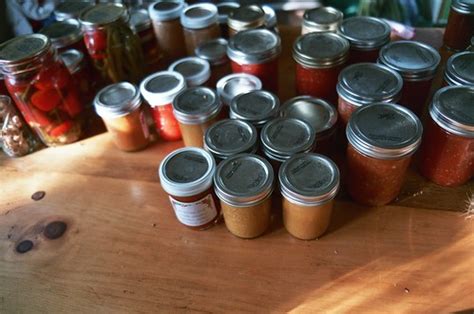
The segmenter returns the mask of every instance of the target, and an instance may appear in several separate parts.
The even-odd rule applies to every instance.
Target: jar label
[[[193,227],[200,226],[210,222],[216,217],[217,213],[216,207],[212,196],[213,195],[209,194],[201,199],[197,201],[193,202],[181,202],[174,199],[170,196],[170,201],[175,212],[177,218],[182,224]]]
[[[143,131],[143,133],[146,139],[150,138],[149,137],[149,129],[146,121],[146,117],[143,111],[141,112],[140,113],[140,121]]]

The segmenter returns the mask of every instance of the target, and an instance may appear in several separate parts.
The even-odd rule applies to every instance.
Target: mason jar
[[[450,85],[453,86],[458,86],[465,85],[474,86],[474,52],[469,52],[468,51],[464,52],[456,53],[447,60],[444,75],[444,86]]]
[[[65,2],[60,2],[55,5],[54,15],[57,21],[63,21],[69,19],[77,19],[82,11],[94,5],[90,2],[82,1],[63,1]]]
[[[229,111],[229,107],[231,103],[233,98],[241,94],[249,92],[253,90],[260,90],[262,87],[262,83],[259,78],[253,75],[248,74],[244,73],[237,73],[228,75],[219,80],[216,86],[217,88],[217,92],[223,103],[226,111]]]
[[[85,108],[91,108],[93,97],[94,99],[99,83],[95,79],[95,74],[90,63],[89,64],[85,58],[84,60],[84,55],[80,50],[70,49],[65,51],[60,54],[60,58],[67,68],[76,84],[79,91],[79,97],[81,101]]]
[[[50,40],[52,44],[58,51],[58,53],[64,52],[66,50],[71,49],[75,49],[80,51],[85,54],[87,54],[87,50],[83,38],[83,34],[80,23],[75,19],[68,19],[66,20],[52,23],[47,26],[42,28],[39,33],[46,35]]]
[[[301,34],[302,35],[313,32],[324,32],[328,31],[336,33],[343,19],[343,13],[339,10],[335,8],[331,7],[320,7],[312,9],[305,11],[303,17],[303,21],[302,25]]]
[[[471,39],[474,34],[474,2],[471,0],[452,0],[450,11],[443,39],[444,45],[453,50],[465,50],[469,45]]]
[[[187,87],[202,86],[210,86],[209,81],[211,75],[211,71],[209,62],[203,59],[196,57],[185,57],[187,58],[180,59],[171,64],[168,69],[170,71],[174,71],[182,74],[185,79]]]
[[[225,39],[229,38],[229,31],[227,23],[228,16],[234,9],[239,8],[240,4],[238,2],[230,1],[228,2],[221,2],[217,4],[216,4],[218,11],[218,19],[221,30],[222,35]]]
[[[225,76],[230,74],[232,72],[229,59],[226,52],[227,50],[227,42],[224,38],[219,38],[204,43],[199,46],[195,51],[196,56],[209,62],[210,66],[211,74],[209,81],[209,86],[215,87],[218,81]]]
[[[261,90],[256,90],[241,94],[233,98],[230,107],[230,112],[229,117],[233,119],[237,119],[249,122],[259,130],[269,121],[277,117],[280,105],[280,101],[276,95],[270,92]]]
[[[229,13],[227,21],[228,26],[229,38],[241,31],[252,29],[263,28],[265,27],[265,13],[262,7],[254,4],[255,5],[247,5],[236,8]]]

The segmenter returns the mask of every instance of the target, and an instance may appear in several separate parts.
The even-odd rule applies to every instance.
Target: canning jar
[[[251,29],[264,28],[266,20],[265,19],[265,13],[262,7],[258,5],[245,5],[234,9],[229,13],[227,21],[229,37],[233,36],[238,32]]]
[[[254,29],[240,32],[231,38],[230,38],[227,50],[227,54],[231,60],[232,71],[235,73],[245,73],[255,75],[261,80],[264,89],[277,93],[278,89],[278,57],[281,52],[281,41],[279,36],[268,30],[264,29]]]
[[[231,103],[229,117],[233,119],[237,119],[246,121],[254,125],[259,130],[269,121],[277,117],[280,104],[278,97],[274,94],[270,92],[261,90],[255,90],[235,96]]]
[[[221,110],[222,104],[215,91],[206,87],[189,87],[178,94],[173,101],[173,111],[175,116],[178,121],[183,140],[185,146],[203,147],[204,132],[219,119],[219,114]]]
[[[402,187],[407,169],[410,163],[411,158],[421,142],[422,128],[421,122],[414,113],[404,107],[394,104],[377,103],[361,107],[352,114],[346,129],[346,133],[349,143],[346,156],[347,170],[347,185],[349,193],[354,200],[362,204],[373,206],[386,205],[396,198]]]
[[[196,56],[209,62],[211,71],[211,76],[209,80],[209,87],[215,87],[218,81],[225,76],[233,72],[231,71],[230,61],[227,56],[227,42],[224,38],[219,38],[204,43],[199,46],[195,52]]]
[[[232,119],[225,119],[214,124],[206,130],[204,138],[204,148],[212,154],[218,163],[221,161],[242,153],[246,153],[255,154],[257,150],[257,143],[258,137],[256,128],[251,124],[245,121]]]
[[[183,30],[180,20],[180,16],[186,5],[184,2],[174,1],[176,2],[166,1],[161,1],[150,4],[148,10],[153,26],[158,45],[163,55],[164,63],[166,65],[177,59],[187,56]]]
[[[453,86],[465,85],[474,86],[474,52],[470,52],[466,51],[455,54],[447,60],[444,75],[444,86],[450,85]]]
[[[221,30],[222,36],[225,38],[229,38],[229,32],[227,22],[228,16],[233,9],[239,8],[240,4],[237,2],[222,2],[217,4],[216,4],[218,11],[218,20]]]
[[[421,173],[430,180],[439,185],[446,186],[459,186],[469,181],[474,174],[474,87],[462,86],[449,86],[441,89],[435,94],[429,109],[430,120],[428,120],[420,154],[420,161],[419,165]]]
[[[184,78],[188,87],[199,86],[210,86],[209,81],[211,74],[210,66],[209,62],[200,58],[196,57],[188,57],[176,61],[170,65],[168,70],[177,72],[183,75]]]
[[[186,49],[188,55],[193,55],[196,48],[201,44],[207,41],[221,37],[220,28],[218,22],[218,15],[217,8],[214,4],[208,3],[199,3],[186,7],[181,14],[181,25],[183,26]]]
[[[339,10],[335,8],[331,7],[320,7],[308,10],[304,12],[301,32],[301,36],[302,35],[313,32],[324,32],[328,31],[336,33],[343,19],[343,13]]]
[[[381,50],[378,62],[400,73],[403,79],[403,86],[400,104],[405,106],[410,109],[421,117],[425,103],[428,99],[433,79],[441,59],[440,55],[435,49],[428,45],[419,42],[411,41],[397,41],[384,46]]]
[[[364,105],[378,102],[391,103],[397,102],[400,98],[403,85],[403,79],[397,72],[383,65],[371,63],[359,63],[347,67],[341,71],[337,87],[337,91],[339,96],[338,101],[338,110],[341,122],[344,127],[348,122],[351,115],[356,109]]]
[[[94,66],[100,74],[103,80],[107,82],[117,83],[123,81],[129,81],[133,83],[138,83],[143,78],[145,65],[139,37],[132,31],[128,25],[129,15],[126,8],[120,4],[98,4],[83,11],[80,16],[80,20],[84,34],[85,43]]]
[[[274,173],[269,163],[263,158],[256,155],[248,154],[241,154],[229,158],[221,162],[217,168],[214,178],[215,191],[220,201],[221,206],[226,226],[229,231],[236,236],[242,238],[254,238],[263,234],[268,228],[270,223],[271,203],[271,196],[273,189]]]
[[[59,53],[69,49],[76,49],[80,51],[85,54],[87,54],[87,50],[85,44],[83,40],[83,34],[80,23],[75,19],[68,19],[66,20],[52,23],[45,27],[38,32],[47,36],[48,36],[53,46],[57,49]]]
[[[94,74],[93,70],[88,62],[84,59],[84,55],[80,50],[70,49],[65,51],[60,54],[61,59],[67,68],[71,75],[79,91],[79,96],[83,105],[90,108],[98,86],[98,82],[94,80]]]
[[[391,28],[386,22],[378,18],[363,16],[353,17],[343,20],[339,28],[339,33],[350,42],[350,48],[348,64],[360,63],[361,62],[376,62],[379,55],[380,49],[390,41]]]
[[[63,2],[59,2],[55,7],[54,14],[57,21],[61,21],[73,18],[73,19],[77,19],[82,11],[94,5],[90,2],[84,1],[65,1]]]
[[[80,114],[83,110],[83,105],[80,101],[76,83],[60,59],[50,41],[44,34],[33,34],[16,37],[0,45],[0,67],[5,77],[5,82],[9,92],[26,121],[46,145],[51,146],[75,142],[80,138],[81,132]]]
[[[338,76],[345,64],[348,56],[349,44],[347,40],[336,34],[328,32],[322,33],[309,33],[298,37],[293,46],[293,57],[296,62],[296,89],[298,95],[308,95],[320,98],[335,103],[337,99],[336,86],[338,80]]]
[[[300,96],[291,99],[284,103],[280,111],[281,116],[285,118],[295,118],[305,121],[311,125],[315,131],[317,143],[315,150],[315,152],[327,155],[331,153],[335,142],[336,125],[338,118],[338,114],[333,105],[322,99],[309,96]]]
[[[213,226],[218,220],[220,213],[220,209],[219,202],[214,193],[212,186],[213,178],[216,168],[215,162],[211,154],[200,148],[192,147],[186,147],[174,151],[165,157],[159,167],[159,177],[162,188],[167,193],[174,212],[179,222],[188,227],[195,230],[203,230]]]
[[[267,5],[262,5],[262,8],[265,13],[265,28],[277,34],[279,34],[278,22],[276,13],[275,11],[271,6]]]
[[[471,0],[453,0],[451,3],[451,7],[443,39],[444,44],[451,49],[458,50],[463,50],[468,47],[472,36],[474,36],[474,2]]]
[[[217,88],[217,92],[227,112],[233,98],[241,94],[249,92],[253,90],[260,90],[262,87],[262,83],[259,78],[253,75],[248,74],[244,73],[237,73],[228,75],[219,80],[216,86]]]
[[[283,215],[283,222],[286,229],[290,234],[299,239],[306,240],[311,240],[319,237],[326,231],[329,225],[335,197],[339,189],[340,173],[335,163],[325,156],[312,153],[295,155],[282,164],[279,173],[280,190],[283,197],[282,201]]]

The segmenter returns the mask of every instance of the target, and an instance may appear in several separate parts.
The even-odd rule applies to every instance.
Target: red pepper
[[[61,100],[60,96],[57,91],[53,89],[48,89],[50,90],[39,90],[34,93],[31,98],[31,103],[37,108],[45,112],[49,112],[55,108],[60,104]]]
[[[94,30],[94,31],[84,34],[84,40],[87,48],[91,57],[97,59],[103,58],[107,45],[107,36],[105,32],[100,30]]]
[[[48,126],[52,123],[46,114],[38,110],[33,107],[27,109],[19,107],[26,121],[29,125],[36,124],[40,124],[38,125],[42,127],[46,127]]]
[[[82,110],[83,109],[82,104],[79,100],[79,97],[76,91],[72,90],[73,91],[69,91],[64,101],[64,108],[68,114],[72,117],[74,117],[79,114]]]
[[[74,124],[71,120],[67,120],[53,128],[49,133],[51,136],[56,137],[60,136],[64,134],[70,130],[73,126]]]
[[[35,87],[41,90],[48,90],[54,88],[63,88],[67,85],[69,81],[70,75],[67,69],[63,66],[53,66],[46,69],[40,72],[37,78],[37,82],[35,83]]]

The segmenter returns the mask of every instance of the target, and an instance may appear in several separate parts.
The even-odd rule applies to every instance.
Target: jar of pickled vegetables
[[[336,33],[343,19],[343,13],[337,9],[330,7],[319,7],[317,8],[308,10],[304,12],[301,34],[302,35],[313,32],[324,32],[328,31]]]
[[[79,96],[85,108],[91,107],[92,101],[95,96],[95,93],[98,87],[98,83],[94,79],[94,74],[93,70],[88,62],[84,59],[84,55],[81,51],[73,49],[69,49],[61,53],[60,56],[63,62],[68,69],[79,91]]]
[[[40,30],[39,33],[43,34],[48,36],[53,46],[57,49],[59,53],[69,49],[77,49],[83,53],[87,54],[87,50],[85,44],[83,40],[83,34],[80,23],[75,19],[67,19],[67,20],[56,22],[54,22]]]
[[[260,90],[262,87],[262,83],[259,78],[253,75],[248,74],[244,73],[237,73],[228,75],[219,80],[216,86],[217,88],[217,92],[223,103],[226,111],[229,111],[229,107],[234,97],[239,95],[245,93],[255,90]]]
[[[447,60],[444,75],[444,86],[448,85],[455,86],[465,85],[474,86],[474,52],[470,52],[466,51],[455,54]]]
[[[168,70],[177,72],[183,75],[184,78],[188,87],[201,86],[212,86],[208,83],[211,76],[211,70],[209,62],[203,59],[196,57],[187,57],[176,61],[170,65]]]
[[[263,28],[265,27],[265,13],[262,7],[258,5],[247,5],[239,7],[233,10],[229,13],[227,21],[229,34],[229,38],[233,36],[240,31],[252,29]]]
[[[48,38],[41,34],[34,34],[16,37],[0,45],[0,68],[5,76],[5,82],[9,92],[26,121],[46,145],[51,146],[70,143],[79,139],[81,135],[80,115],[83,110],[83,105],[80,101],[76,83],[72,78],[69,72],[60,59],[55,49]]]
[[[230,107],[230,118],[246,121],[254,125],[259,130],[269,121],[277,117],[280,106],[280,102],[277,96],[271,92],[260,90],[256,90],[241,94],[233,98]]]
[[[216,4],[218,11],[218,20],[221,30],[222,36],[225,38],[229,38],[229,33],[228,26],[227,22],[228,16],[234,9],[239,8],[240,4],[237,2],[223,2]]]
[[[471,0],[453,0],[451,3],[451,7],[444,35],[443,42],[448,48],[456,50],[464,50],[469,46],[471,38],[474,34],[474,2]]]
[[[227,50],[227,42],[224,38],[219,38],[214,40],[209,41],[202,44],[197,48],[195,52],[196,56],[209,62],[211,69],[211,76],[209,80],[209,86],[215,87],[218,81],[225,76],[230,74],[232,72],[229,59],[226,52]]]
[[[81,12],[86,9],[94,5],[88,1],[65,1],[63,2],[59,2],[56,6],[54,12],[55,17],[57,21],[61,21],[69,19],[75,19],[79,18]]]

